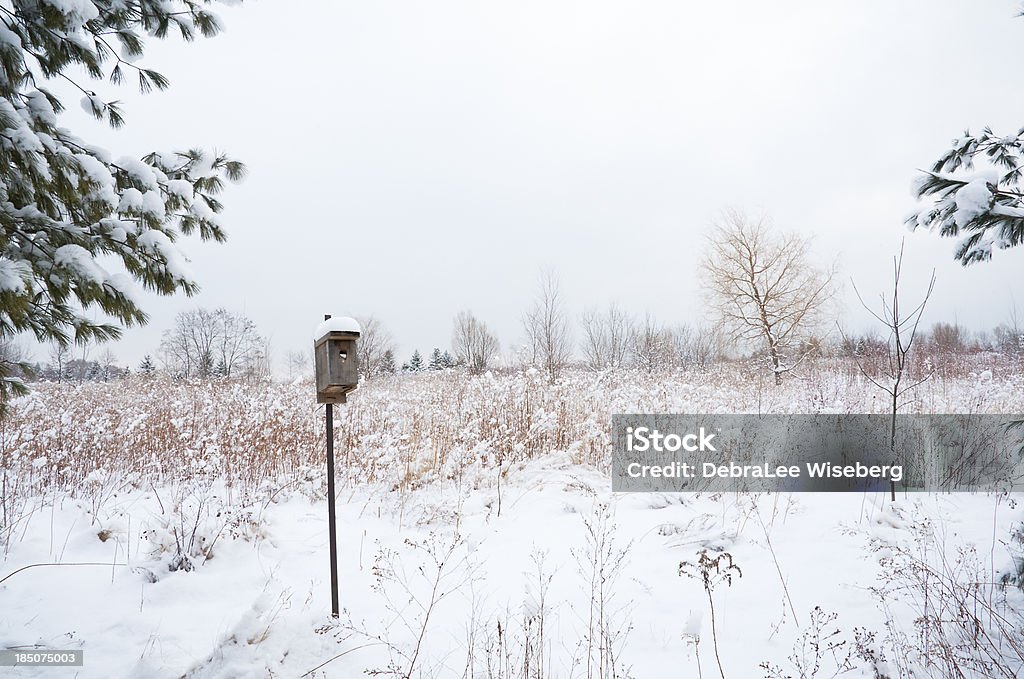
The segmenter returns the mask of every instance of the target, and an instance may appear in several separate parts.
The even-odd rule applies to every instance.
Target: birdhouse
[[[360,326],[353,318],[325,316],[325,320],[317,329],[314,336],[314,354],[317,397],[317,403],[345,404],[347,394],[358,387],[358,362],[356,348],[357,340],[360,335]]]

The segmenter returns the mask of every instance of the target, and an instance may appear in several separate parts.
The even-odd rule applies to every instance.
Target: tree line
[[[989,350],[1012,356],[1024,356],[1024,330],[1015,315],[989,332],[971,333],[959,325],[937,321],[928,332],[919,327],[935,281],[921,281],[921,299],[907,307],[901,307],[906,285],[901,279],[902,253],[894,257],[895,275],[878,311],[859,298],[879,324],[855,335],[841,327],[834,303],[838,288],[836,263],[822,265],[813,260],[811,237],[775,230],[766,216],[752,218],[737,210],[726,210],[709,228],[699,265],[709,325],[663,324],[649,314],[637,317],[615,304],[586,310],[575,319],[568,311],[557,275],[552,271],[541,272],[532,305],[521,319],[525,344],[503,355],[499,340],[482,320],[465,310],[453,320],[454,363],[439,362],[440,350],[436,348],[428,365],[417,349],[400,370],[406,372],[461,366],[478,373],[497,365],[534,366],[553,380],[570,364],[592,369],[629,368],[650,372],[694,367],[705,368],[729,357],[751,357],[771,373],[776,384],[810,358],[827,354],[862,361],[885,373],[910,370],[911,346],[924,350],[935,368],[939,358]],[[367,376],[395,373],[395,343],[378,318],[362,318],[361,363]]]
[[[705,305],[710,313],[708,326],[662,323],[650,314],[636,315],[613,303],[571,315],[554,271],[542,271],[531,307],[521,316],[523,341],[507,351],[487,323],[466,309],[453,318],[450,349],[436,347],[426,354],[414,349],[409,359],[399,363],[394,337],[377,316],[359,317],[362,332],[357,347],[361,372],[365,378],[460,368],[476,374],[498,367],[535,367],[553,380],[570,365],[593,370],[628,368],[650,373],[686,368],[706,369],[723,360],[744,357],[759,362],[779,382],[809,357],[827,355],[852,359],[875,375],[913,367],[909,347],[922,349],[932,367],[918,373],[950,367],[949,358],[988,350],[1014,356],[1024,355],[1024,331],[1015,315],[989,332],[973,333],[954,323],[935,322],[927,332],[918,328],[931,287],[920,306],[911,335],[892,314],[900,298],[899,268],[889,302],[884,296],[878,327],[854,334],[838,325],[830,313],[835,290],[836,268],[817,265],[811,257],[810,238],[775,231],[765,217],[752,219],[737,211],[726,211],[709,231],[700,266]],[[177,379],[266,379],[272,375],[270,344],[251,318],[224,308],[195,308],[178,313],[154,353],[146,356],[133,370],[146,376],[159,370]],[[111,380],[134,372],[119,365],[112,351],[88,342],[76,347],[56,342],[51,345],[47,361],[30,365],[25,377],[59,382]],[[287,370],[292,376],[308,372],[313,358],[307,350],[287,354]],[[25,352],[7,340],[0,351],[11,364],[25,363]]]

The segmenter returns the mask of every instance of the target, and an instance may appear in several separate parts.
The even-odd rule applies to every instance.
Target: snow
[[[117,273],[108,277],[103,284],[112,288],[124,296],[131,302],[137,305],[141,305],[142,301],[141,291],[132,277],[123,273]]]
[[[118,206],[118,212],[132,212],[137,213],[141,211],[143,206],[143,194],[137,189],[130,187],[122,191],[120,202]]]
[[[286,492],[260,510],[261,536],[220,538],[211,558],[191,571],[168,572],[166,554],[175,539],[162,526],[158,496],[174,497],[172,488],[128,491],[92,515],[87,504],[68,502],[29,518],[24,537],[0,570],[0,577],[28,564],[54,562],[108,564],[29,569],[0,585],[5,614],[0,619],[0,644],[84,649],[86,661],[78,677],[170,677],[300,676],[334,657],[318,677],[353,677],[387,666],[388,650],[367,640],[378,635],[405,648],[418,630],[415,607],[388,610],[388,598],[404,593],[404,585],[374,577],[382,558],[390,558],[408,578],[409,596],[426,597],[433,562],[422,550],[456,538],[451,584],[472,573],[473,585],[439,602],[425,636],[422,663],[436,677],[459,677],[467,650],[463,641],[475,614],[482,629],[494,629],[495,620],[519,635],[523,621],[544,614],[553,676],[569,676],[590,607],[590,582],[579,557],[586,552],[585,523],[605,514],[609,521],[606,548],[625,552],[622,572],[609,593],[610,624],[626,633],[619,653],[637,679],[697,675],[697,663],[713,668],[706,595],[699,582],[678,575],[678,564],[707,547],[729,551],[744,572],[731,586],[714,590],[717,632],[727,676],[756,677],[759,662],[783,663],[800,629],[784,608],[776,561],[783,567],[795,612],[804,622],[815,605],[839,614],[836,627],[884,629],[884,621],[868,591],[880,578],[881,562],[867,559],[870,543],[913,543],[912,521],[944,521],[950,532],[948,554],[990,533],[994,519],[1001,533],[1021,514],[988,496],[916,497],[891,505],[883,495],[681,496],[664,505],[647,495],[610,496],[603,476],[554,457],[512,471],[497,514],[497,489],[486,485],[470,490],[439,482],[400,498],[380,487],[348,487],[338,505],[342,620],[330,622],[325,502]],[[542,555],[550,583],[541,612],[535,556]],[[477,545],[471,553],[454,535],[450,516],[459,511],[459,534]],[[206,516],[199,533],[212,540],[217,522]],[[48,677],[54,671],[24,668],[19,676]],[[100,474],[91,480],[98,490],[107,480]],[[979,552],[992,547],[982,539]]]
[[[80,100],[80,104],[83,110],[92,116],[100,117],[105,109],[105,103],[96,94],[86,94]]]
[[[98,186],[91,197],[112,206],[119,202],[115,191],[114,180],[107,166],[95,158],[87,154],[78,153],[74,155],[80,169],[88,180]]]
[[[319,324],[316,329],[313,336],[314,340],[318,340],[330,332],[352,332],[357,333],[361,332],[359,323],[354,318],[342,316],[332,316],[332,318],[326,320]]]
[[[99,12],[97,8],[91,0],[42,0],[42,4],[48,5],[64,15],[68,21],[67,25],[69,28],[80,27],[89,21],[99,17]]]
[[[1024,208],[1005,205],[995,204],[991,210],[992,214],[1010,217],[1018,219],[1024,218]]]
[[[40,668],[19,668],[22,677],[292,677],[349,678],[380,672],[415,646],[438,560],[449,550],[438,600],[424,633],[417,677],[485,677],[487,672],[464,673],[472,632],[478,669],[500,623],[507,648],[515,650],[543,618],[548,677],[586,676],[586,639],[594,582],[610,582],[604,600],[614,648],[634,679],[715,676],[713,623],[726,677],[763,678],[762,661],[786,665],[816,606],[838,616],[831,627],[847,635],[859,626],[885,636],[888,620],[876,594],[902,552],[923,553],[940,563],[974,551],[987,579],[1013,566],[1011,531],[1024,519],[1020,494],[901,495],[894,504],[886,494],[613,494],[600,461],[607,445],[607,411],[706,411],[858,412],[872,409],[874,390],[844,369],[817,374],[813,395],[796,380],[764,393],[744,373],[723,370],[652,376],[630,371],[568,372],[555,384],[522,370],[472,377],[456,372],[373,380],[335,416],[347,443],[339,450],[337,510],[342,617],[330,620],[327,521],[324,489],[322,412],[313,408],[309,380],[260,387],[249,383],[186,384],[158,378],[90,385],[41,385],[13,405],[0,446],[7,488],[39,490],[12,502],[17,530],[7,540],[0,524],[0,579],[31,564],[64,564],[23,570],[0,584],[0,647],[25,646],[84,650],[85,666],[75,674]],[[1024,376],[986,358],[983,391],[977,374],[915,387],[910,410],[1015,412],[1024,409]],[[694,562],[702,551],[731,554],[743,576],[714,588],[714,619],[702,583],[679,573],[680,561]],[[603,579],[590,572],[595,529],[602,549],[622,565]],[[499,447],[521,435],[535,451],[511,453],[498,474],[493,461]],[[918,614],[894,596],[885,605],[912,634]],[[192,569],[169,570],[183,541]],[[1020,592],[1011,587],[995,591],[1019,602]],[[568,451],[552,443],[568,431]],[[927,526],[942,540],[922,542]],[[842,676],[874,677],[864,668]],[[522,419],[522,435],[508,427]],[[47,483],[60,470],[61,486]]]
[[[157,152],[156,155],[156,162],[162,169],[169,170],[176,168],[183,163],[180,155],[175,153]]]
[[[166,184],[167,193],[178,197],[189,203],[193,200],[194,192],[192,183],[185,180],[175,179],[177,180],[169,180]]]
[[[44,147],[36,134],[26,126],[21,125],[14,128],[8,128],[5,133],[19,150],[38,153],[43,151]]]
[[[163,198],[158,190],[149,190],[142,195],[142,200],[141,207],[143,212],[161,221],[165,218],[166,214]]]
[[[30,266],[27,262],[20,260],[16,261],[0,257],[0,292],[7,292],[20,293],[25,291],[25,278],[29,276],[31,272]]]
[[[144,162],[134,158],[125,156],[118,159],[116,165],[124,171],[134,180],[147,189],[158,190],[159,185],[153,168]]]
[[[191,203],[189,210],[190,213],[198,218],[208,222],[215,223],[217,222],[217,215],[209,206],[204,199],[200,198]]]
[[[955,220],[958,227],[962,228],[979,216],[983,215],[989,210],[992,200],[992,193],[987,179],[979,177],[972,180],[957,191],[956,196],[956,207]]]
[[[190,174],[194,177],[210,176],[213,172],[213,165],[216,160],[216,155],[206,150],[202,150],[199,155],[199,158],[192,163],[190,170]]]
[[[100,266],[96,264],[94,256],[81,246],[73,244],[69,244],[59,247],[54,251],[53,260],[57,266],[64,267],[74,272],[77,277],[93,282],[102,283],[107,279],[107,275]]]
[[[143,251],[157,255],[165,261],[168,272],[176,279],[180,281],[192,281],[192,275],[183,255],[165,233],[156,229],[150,229],[139,235],[137,241],[138,245]]]
[[[100,223],[108,232],[113,240],[121,243],[126,242],[127,234],[135,234],[137,231],[137,226],[135,222],[111,218],[104,218]]]
[[[21,38],[4,23],[0,21],[0,49],[7,51],[21,50],[22,46]]]
[[[50,125],[56,125],[56,115],[49,101],[41,91],[33,90],[26,95],[26,104],[36,119],[45,124]],[[0,33],[7,28],[0,28]]]

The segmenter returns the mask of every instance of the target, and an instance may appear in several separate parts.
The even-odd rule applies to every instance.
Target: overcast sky
[[[586,0],[314,2],[262,0],[219,11],[227,31],[191,45],[151,40],[144,63],[171,78],[169,91],[147,95],[97,82],[101,97],[122,100],[128,126],[112,132],[71,106],[64,123],[119,155],[196,146],[224,149],[249,164],[250,177],[224,194],[228,244],[182,243],[203,290],[197,297],[152,298],[150,326],[128,330],[113,351],[133,365],[154,349],[176,312],[197,305],[245,311],[270,338],[279,360],[288,350],[307,349],[322,314],[375,314],[393,332],[403,359],[415,348],[448,347],[453,315],[469,308],[494,328],[506,348],[522,339],[521,314],[528,307],[541,268],[556,269],[572,314],[610,301],[670,323],[705,319],[695,272],[703,231],[726,206],[770,215],[777,227],[816,235],[815,253],[824,264],[837,258],[845,281],[852,276],[865,294],[882,292],[901,238],[907,236],[907,290],[923,289],[932,265],[939,279],[926,323],[941,319],[984,328],[1006,320],[1024,263],[1024,249],[996,252],[993,262],[964,268],[952,261],[953,240],[906,232],[901,221],[913,206],[909,188],[915,169],[930,164],[965,127],[1014,132],[1024,123],[1024,92],[1016,75],[1024,50],[1024,22],[1014,1],[707,2]],[[868,324],[847,286],[845,312],[853,326]]]

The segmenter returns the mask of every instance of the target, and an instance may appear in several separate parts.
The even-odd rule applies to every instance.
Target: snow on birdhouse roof
[[[359,333],[361,332],[359,323],[354,319],[350,317],[338,316],[326,320],[319,324],[316,329],[314,335],[314,340],[318,340],[331,332],[340,332]]]

